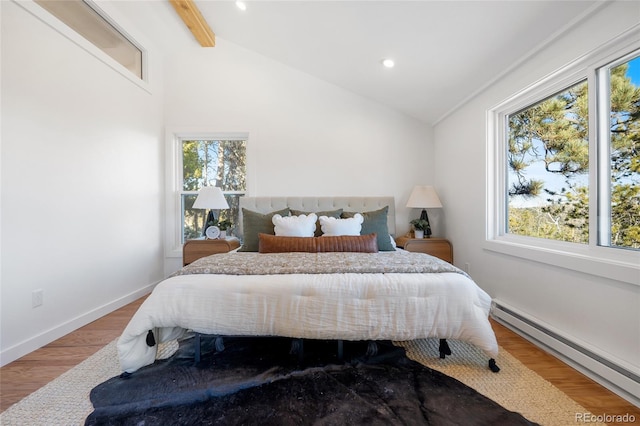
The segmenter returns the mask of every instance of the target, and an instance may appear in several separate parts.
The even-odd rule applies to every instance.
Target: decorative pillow
[[[394,250],[398,249],[397,248],[397,244],[394,238],[392,237],[394,236],[389,235],[390,243]]]
[[[317,252],[353,252],[374,253],[378,252],[377,238],[376,234],[368,234],[370,235],[346,236],[328,236],[316,237],[317,243]]]
[[[290,214],[288,208],[264,214],[242,208],[243,220],[243,245],[237,250],[241,252],[257,252],[259,248],[258,233],[274,234],[274,226],[272,222],[272,218],[275,214],[286,215]]]
[[[306,237],[313,237],[316,229],[316,224],[317,218],[316,214],[312,213],[308,215],[290,216],[282,216],[279,214],[275,214],[272,218],[272,222],[274,225],[275,236]]]
[[[362,226],[364,219],[361,214],[355,214],[352,218],[338,219],[334,217],[320,216],[319,219],[323,236],[331,236],[350,235],[355,236],[361,234]]]
[[[311,237],[300,237],[278,236],[260,233],[259,236],[259,253],[307,252],[311,253],[320,252],[353,252],[374,253],[378,251],[377,242],[377,236],[374,234],[358,236],[333,236]]]
[[[378,249],[381,251],[393,251],[395,250],[388,236],[390,235],[388,229],[387,221],[388,209],[388,205],[383,208],[375,211],[365,212],[361,213],[364,218],[364,221],[362,225],[361,234],[367,234],[376,233],[378,240]],[[358,213],[352,212],[343,212],[342,217],[347,218],[352,217]]]
[[[316,253],[316,237],[300,237],[278,236],[261,233],[258,235],[259,241],[259,253],[272,253],[295,252],[303,252]]]
[[[291,209],[291,215],[296,215],[296,216],[304,214],[307,215],[311,213],[315,213],[318,217],[323,216],[331,217],[340,218],[343,211],[343,209],[332,210],[330,211],[308,212],[297,210]],[[316,228],[314,236],[321,236],[322,234],[321,226],[318,219],[316,223]]]

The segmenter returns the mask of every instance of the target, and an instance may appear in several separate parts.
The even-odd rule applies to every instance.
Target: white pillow
[[[361,231],[362,225],[364,218],[361,214],[357,213],[351,218],[339,219],[334,217],[320,216],[319,220],[323,234],[323,236],[359,235]]]
[[[290,216],[281,216],[280,214],[276,214],[271,218],[274,225],[275,235],[280,236],[309,237],[313,237],[315,233],[316,227],[317,215],[313,213],[308,215]]]

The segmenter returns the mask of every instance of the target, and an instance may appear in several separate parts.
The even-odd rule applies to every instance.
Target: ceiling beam
[[[202,47],[215,47],[215,35],[204,18],[193,0],[168,0]]]

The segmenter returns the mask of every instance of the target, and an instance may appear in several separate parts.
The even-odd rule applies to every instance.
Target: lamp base
[[[424,237],[422,238],[430,238],[432,234],[432,233],[429,222],[428,215],[426,209],[423,209],[421,213],[420,219],[425,221],[427,222],[426,229],[424,229]]]
[[[214,213],[213,209],[209,210],[209,211],[204,223],[202,234],[203,237],[206,237],[206,230],[209,225],[209,223],[213,223],[215,224],[217,222]]]

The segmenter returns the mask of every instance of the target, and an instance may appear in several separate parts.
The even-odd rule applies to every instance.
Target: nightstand
[[[210,255],[220,253],[226,253],[239,247],[240,245],[239,239],[235,238],[230,238],[228,239],[214,239],[192,240],[186,241],[183,246],[183,266],[185,266],[200,258]]]
[[[451,243],[447,239],[441,238],[429,238],[417,239],[404,236],[396,239],[397,246],[408,251],[416,252],[420,252],[432,255],[453,264],[453,251]]]

